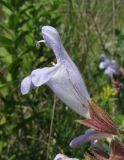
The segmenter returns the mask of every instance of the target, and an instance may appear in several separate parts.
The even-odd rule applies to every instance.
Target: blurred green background
[[[111,58],[115,59],[124,68],[124,0],[105,0],[103,1],[97,0],[19,0],[1,0],[0,3],[0,160],[44,160],[46,159],[53,160],[56,154],[61,152],[71,157],[83,158],[85,152],[89,152],[88,148],[89,144],[84,145],[76,149],[72,149],[68,146],[73,137],[83,134],[86,128],[76,123],[75,120],[81,118],[58,99],[54,95],[48,87],[44,86],[31,91],[28,95],[22,96],[20,92],[20,81],[34,69],[46,66],[51,65],[51,62],[56,62],[55,56],[49,48],[43,44],[36,48],[35,41],[42,39],[40,28],[45,25],[50,25],[56,28],[59,32],[62,38],[63,43],[69,54],[77,65],[84,78],[89,92],[92,98],[100,104],[115,120],[121,130],[124,130],[124,92],[117,95],[114,94],[114,89],[111,83],[111,79],[105,75],[99,68],[100,61],[99,56],[101,53],[105,53],[109,54]],[[52,117],[53,121],[52,129],[50,132],[50,128]]]

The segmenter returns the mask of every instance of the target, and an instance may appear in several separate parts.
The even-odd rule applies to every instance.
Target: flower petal
[[[45,83],[49,81],[51,77],[55,74],[58,68],[57,65],[53,67],[46,67],[42,69],[37,69],[33,71],[32,70],[31,76],[33,85],[36,87],[40,86]]]
[[[42,30],[42,34],[43,38],[44,39],[46,44],[52,49],[56,57],[57,61],[57,63],[59,63],[63,64],[63,59],[64,61],[66,60],[71,61],[70,58],[67,53],[63,45],[59,34],[57,30],[51,26],[43,26],[41,30]]]
[[[104,60],[109,59],[108,55],[107,55],[103,53],[101,55],[100,53],[100,58],[102,61],[106,61]]]
[[[115,72],[115,70],[110,66],[106,68],[108,69],[105,70],[105,74],[111,77],[112,77],[112,76]]]
[[[99,65],[100,70],[101,69],[105,69],[106,63],[105,62],[101,62]]]
[[[32,83],[31,82],[31,76],[28,76],[22,80],[21,85],[21,93],[24,95],[28,93],[30,91]]]
[[[76,158],[70,158],[63,154],[59,154],[61,153],[57,154],[55,158],[53,159],[56,160],[79,160]]]
[[[100,70],[101,69],[104,69],[105,67],[105,62],[101,62],[99,65]]]
[[[84,143],[95,140],[96,139],[100,139],[108,137],[112,137],[112,135],[110,134],[108,134],[104,132],[100,132],[93,129],[88,129],[85,133],[84,135],[81,135],[75,138],[71,141],[69,145],[70,145],[71,148],[75,148],[79,146]]]
[[[59,34],[56,29],[50,26],[43,26],[42,29],[42,35],[45,41],[51,49],[52,48],[53,48],[54,45],[61,45],[58,43],[61,43],[61,39],[59,35]]]
[[[43,26],[42,29],[42,34],[43,38],[47,44],[54,52],[56,56],[57,60],[58,61],[61,57],[62,54],[63,56],[63,51],[61,51],[61,47],[63,46],[61,40],[60,36],[59,35],[59,34],[56,29],[50,26]]]

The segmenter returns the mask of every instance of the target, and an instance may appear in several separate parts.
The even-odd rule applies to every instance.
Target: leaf
[[[12,37],[14,36],[14,35],[13,31],[8,28],[8,26],[6,26],[6,25],[1,23],[0,26],[0,28]]]
[[[13,12],[14,11],[11,5],[7,0],[7,2],[3,0],[1,0],[0,3],[11,11]]]
[[[24,31],[22,32],[17,36],[16,41],[15,39],[16,45],[17,45],[23,41],[24,41],[26,35],[27,35],[31,32],[29,31]]]
[[[122,125],[124,122],[124,115],[120,114],[116,115],[115,116],[115,120],[118,125]]]
[[[3,46],[1,47],[6,46],[11,46],[12,48],[13,43],[14,42],[10,39],[4,36],[0,35],[0,46]]]

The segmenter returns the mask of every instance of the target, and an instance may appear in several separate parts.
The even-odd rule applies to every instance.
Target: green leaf
[[[1,0],[0,3],[4,6],[11,11],[14,11],[11,4],[7,1],[7,3],[5,0]]]
[[[0,45],[1,47],[6,46],[12,46],[13,45],[13,41],[10,39],[4,36],[0,35]]]
[[[120,125],[124,124],[124,115],[120,114],[115,116],[115,120],[118,125]]]
[[[8,26],[6,26],[6,25],[1,23],[0,26],[0,28],[8,34],[13,37],[14,35],[13,31],[8,28]]]

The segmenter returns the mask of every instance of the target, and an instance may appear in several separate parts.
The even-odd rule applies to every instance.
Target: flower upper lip
[[[44,26],[42,29],[42,35],[46,43],[47,41],[48,43],[47,39],[51,40],[53,44],[54,43],[55,43],[54,37],[53,37],[51,32],[49,31],[49,27],[48,26]]]
[[[65,54],[67,59],[68,57],[66,54],[66,52],[63,45],[61,41],[61,39],[59,35],[59,34],[56,29],[50,26],[43,26],[41,30],[43,38],[44,39],[46,44],[53,50],[57,59],[57,63],[62,63],[62,59],[63,61]]]
[[[42,29],[42,34],[43,38],[50,48],[54,49],[55,44],[56,45],[60,46],[61,44],[61,39],[56,29],[50,26],[43,26]]]

